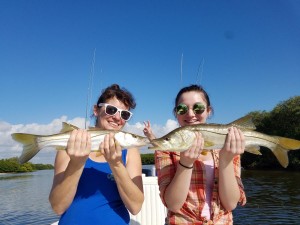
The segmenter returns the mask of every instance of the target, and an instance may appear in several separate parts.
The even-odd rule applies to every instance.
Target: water
[[[234,217],[235,225],[270,224],[299,224],[298,219],[300,212],[300,172],[274,171],[243,171],[242,176],[247,195],[247,202],[246,206],[237,208],[234,212]],[[0,197],[1,201],[0,208],[0,225],[49,225],[59,219],[53,212],[48,201],[48,196],[52,183],[53,170],[47,170],[45,171],[39,171],[31,173],[17,174],[0,174]]]
[[[234,212],[234,224],[246,225],[259,224],[299,224],[300,204],[300,172],[280,171],[243,171],[242,176],[243,184],[244,184],[247,196],[247,204],[243,207],[238,207]]]
[[[44,170],[31,173],[15,174],[0,174],[0,197],[1,201],[0,208],[0,224],[3,225],[48,225],[58,220],[58,217],[53,212],[49,203],[48,198],[51,186],[52,186],[53,170]]]

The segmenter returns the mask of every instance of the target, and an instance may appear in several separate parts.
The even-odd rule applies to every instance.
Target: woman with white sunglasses
[[[115,142],[113,133],[106,135],[103,142],[99,146],[100,154],[96,152],[91,152],[91,138],[88,132],[82,129],[73,131],[69,139],[66,151],[58,151],[55,160],[55,167],[53,185],[49,196],[49,200],[54,211],[60,216],[59,225],[93,225],[95,224],[108,225],[116,224],[121,225],[128,225],[130,221],[130,217],[128,211],[134,215],[140,211],[144,198],[142,180],[142,171],[140,154],[138,148],[133,148],[126,150],[122,150],[119,144]],[[134,109],[136,105],[135,101],[131,93],[124,89],[121,89],[118,84],[113,84],[105,89],[99,98],[97,103],[94,107],[94,116],[96,119],[96,127],[109,130],[121,130],[132,115],[129,109]]]

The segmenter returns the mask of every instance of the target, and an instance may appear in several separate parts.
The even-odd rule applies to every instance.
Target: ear
[[[212,114],[212,107],[209,106],[207,109],[208,116],[209,118]]]
[[[99,109],[100,110],[97,105],[94,105],[93,109],[93,113],[95,117],[98,117],[99,113]]]

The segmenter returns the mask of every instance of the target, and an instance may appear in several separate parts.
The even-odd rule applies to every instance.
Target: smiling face
[[[188,109],[186,113],[181,115],[176,113],[176,117],[180,126],[183,126],[197,124],[205,123],[211,111],[211,108],[207,106],[207,103],[205,98],[202,92],[196,91],[190,91],[182,93],[178,100],[177,105],[182,104],[186,105]],[[201,114],[197,114],[197,110],[196,112],[194,105],[197,103],[200,103],[204,105],[205,109]]]
[[[97,119],[97,123],[96,126],[102,129],[115,130],[121,130],[124,126],[126,122],[125,120],[121,118],[120,112],[117,112],[113,115],[109,115],[105,113],[105,106],[98,107],[96,104],[94,107],[94,114]],[[115,97],[112,98],[107,100],[105,103],[112,105],[122,110],[128,110],[128,106],[127,108],[124,103],[119,100]]]
[[[117,130],[121,130],[129,119],[131,118],[132,114],[129,110],[134,109],[136,105],[134,98],[130,92],[126,89],[122,88],[117,84],[112,84],[112,85],[104,89],[101,94],[97,101],[96,105],[94,105],[94,111],[93,115],[96,119],[95,126],[102,129]]]

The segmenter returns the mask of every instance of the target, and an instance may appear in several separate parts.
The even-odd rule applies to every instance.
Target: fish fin
[[[279,145],[281,145],[283,148],[291,150],[296,150],[300,149],[300,141],[298,140],[282,137],[275,136],[273,136],[278,139]]]
[[[96,153],[96,157],[100,157],[98,156],[104,155],[99,151],[97,152]]]
[[[23,150],[20,157],[18,159],[19,163],[22,164],[27,162],[32,158],[41,150],[38,146],[37,139],[38,135],[21,133],[13,133],[12,136],[13,139],[18,142],[22,144],[23,144]]]
[[[246,149],[247,152],[258,155],[262,155],[260,151],[260,147],[257,145],[250,145],[252,146],[248,146]]]
[[[62,124],[62,128],[60,132],[62,133],[71,131],[79,129],[78,127],[69,123],[63,122]]]
[[[272,151],[281,165],[285,168],[287,167],[289,163],[288,152],[289,150],[286,149],[279,145],[278,145],[273,149],[272,150]]]
[[[213,142],[209,141],[204,141],[204,147],[210,147],[215,145]]]
[[[65,150],[66,150],[66,147],[60,146],[58,146],[54,148],[58,151]]]
[[[203,149],[203,152],[202,150],[201,155],[205,155],[203,156],[208,155],[206,154],[210,151],[208,150]]]
[[[241,128],[245,128],[251,130],[255,130],[256,128],[252,120],[252,116],[251,115],[247,115],[247,116],[241,118],[234,121],[227,125],[231,126],[235,126]]]

